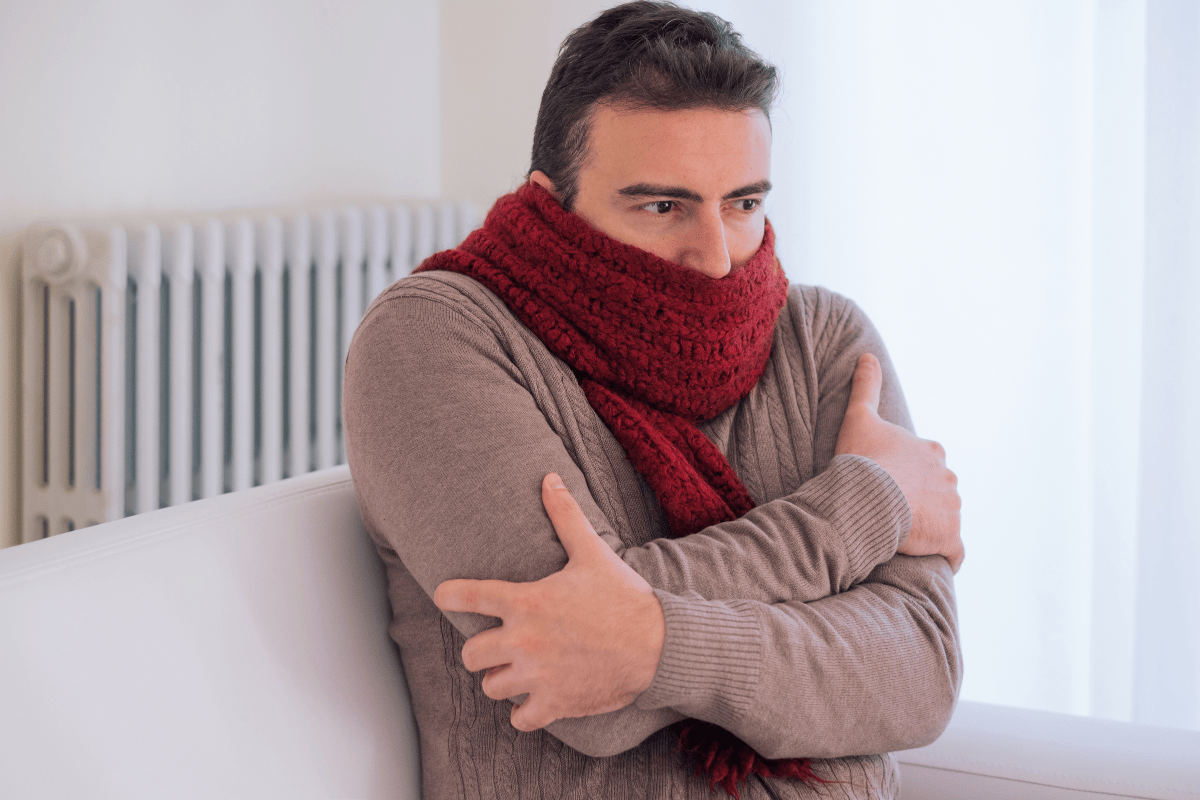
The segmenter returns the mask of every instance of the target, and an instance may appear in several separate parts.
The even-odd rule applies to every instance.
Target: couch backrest
[[[382,567],[360,520],[348,470],[340,467],[255,489],[157,511],[0,551],[0,796],[30,798],[290,797],[419,798],[420,770],[416,728],[398,655],[386,631],[390,616]]]

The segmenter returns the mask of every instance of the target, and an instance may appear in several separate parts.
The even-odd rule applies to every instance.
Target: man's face
[[[602,105],[592,115],[587,156],[578,176],[578,190],[573,211],[604,234],[716,279],[742,268],[760,247],[764,231],[763,200],[769,190],[771,130],[761,111],[728,111],[711,108],[627,111]],[[530,180],[554,191],[546,174],[535,171]]]

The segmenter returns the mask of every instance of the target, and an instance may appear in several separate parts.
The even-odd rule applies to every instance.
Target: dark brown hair
[[[542,96],[534,134],[530,172],[541,170],[553,181],[563,207],[570,211],[577,192],[577,177],[586,155],[592,111],[601,102],[636,109],[650,108],[668,110],[707,107],[738,111],[758,109],[768,118],[777,90],[776,69],[747,47],[729,23],[714,14],[689,10],[671,3],[640,0],[611,8],[589,23],[577,28],[564,40]]]

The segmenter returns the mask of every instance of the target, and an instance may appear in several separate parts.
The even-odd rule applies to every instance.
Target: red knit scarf
[[[448,270],[467,275],[493,291],[550,351],[572,367],[588,400],[656,494],[676,539],[742,516],[755,504],[721,452],[695,427],[742,399],[758,381],[769,359],[775,323],[786,298],[787,281],[773,253],[773,232],[768,223],[760,249],[744,267],[718,281],[606,236],[563,208],[543,189],[529,184],[497,201],[483,225],[456,249],[436,253],[417,270]],[[692,756],[700,773],[738,799],[737,784],[752,774],[822,782],[805,759],[765,760],[740,739],[716,725],[688,719],[681,725],[680,750]]]

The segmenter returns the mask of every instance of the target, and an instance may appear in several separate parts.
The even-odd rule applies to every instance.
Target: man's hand
[[[557,474],[551,473],[542,482],[542,500],[570,560],[562,570],[534,583],[459,579],[442,582],[434,592],[434,603],[444,611],[467,611],[501,618],[503,624],[471,637],[463,647],[462,660],[468,671],[489,670],[482,683],[485,694],[497,700],[530,694],[526,701],[512,709],[511,722],[516,729],[530,732],[561,718],[593,715],[624,708],[649,686],[657,670],[665,635],[663,611],[649,584],[629,566],[597,534]]]
[[[956,573],[965,557],[960,534],[960,517],[961,501],[956,488],[958,479],[945,465],[945,450],[936,442],[920,439],[905,429],[882,420],[878,414],[883,374],[878,361],[872,354],[862,354],[856,365],[849,403],[839,434],[835,453],[860,455],[871,459],[888,472],[902,490],[912,512],[912,528],[907,540],[898,552],[909,555],[940,554],[946,558]]]

